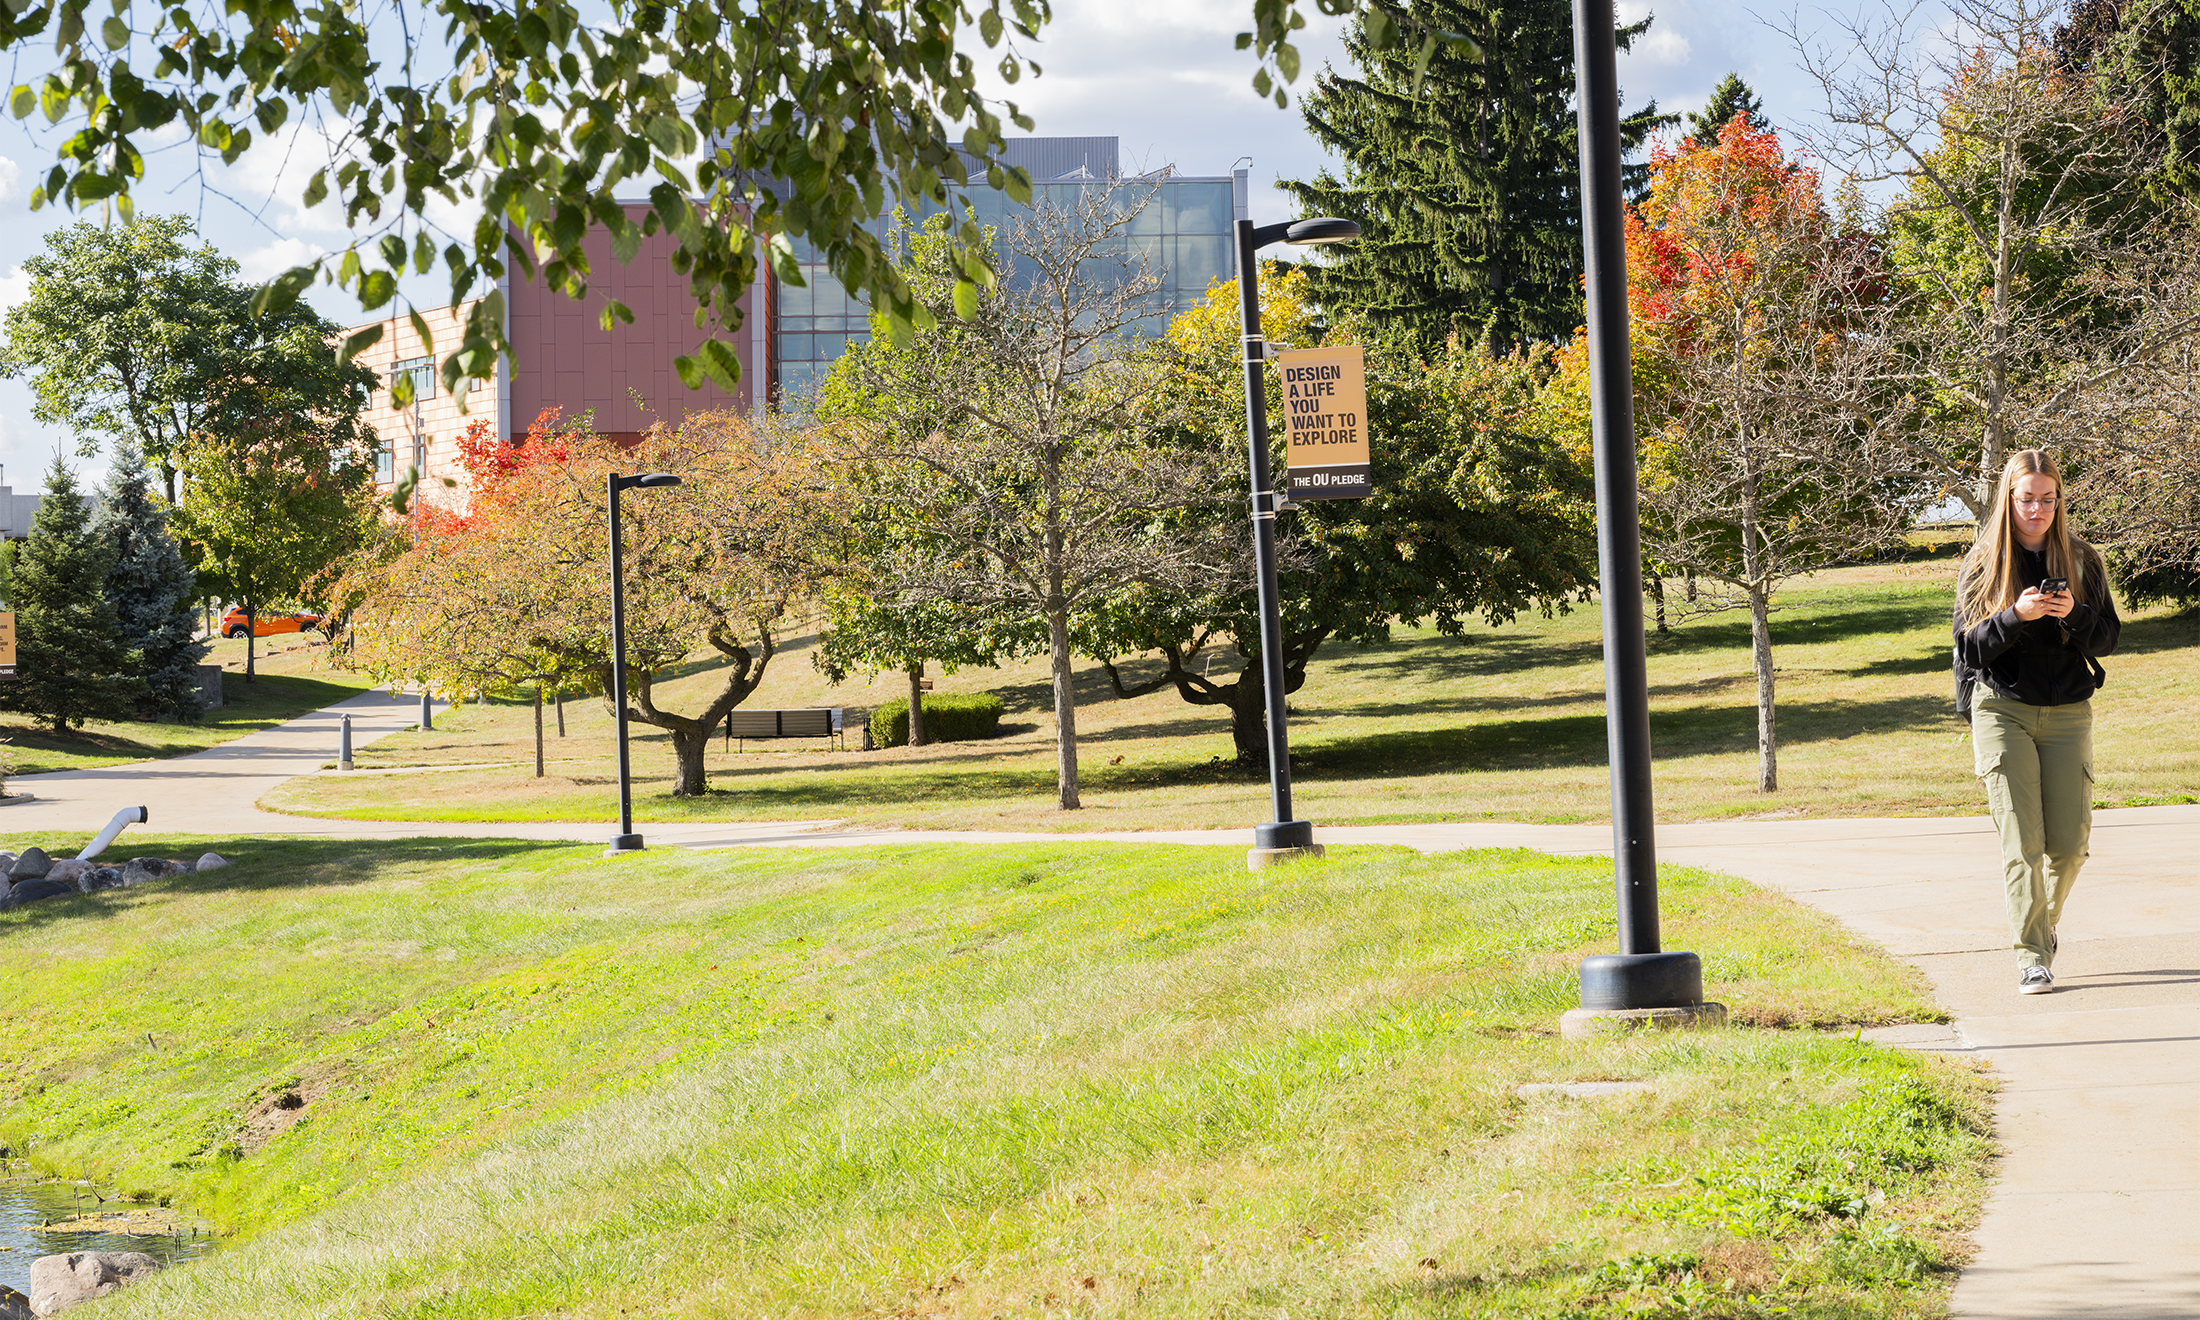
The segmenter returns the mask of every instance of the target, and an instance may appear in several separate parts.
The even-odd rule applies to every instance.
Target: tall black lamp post
[[[1581,1017],[1644,1015],[1657,1010],[1682,1010],[1688,1016],[1723,1017],[1718,1005],[1703,1005],[1701,963],[1693,953],[1662,951],[1659,937],[1636,459],[1626,281],[1613,0],[1572,0],[1575,31],[1589,362],[1599,537],[1599,558],[1620,953],[1585,958],[1581,970]]]
[[[618,833],[611,837],[605,856],[615,856],[644,849],[643,837],[633,831],[625,676],[625,641],[624,637],[622,541],[620,517],[620,491],[629,488],[657,488],[681,485],[681,478],[672,474],[656,473],[627,476],[611,473],[607,479],[612,615],[612,684],[615,712],[620,816]]]
[[[1284,499],[1272,486],[1262,362],[1266,356],[1257,285],[1257,250],[1280,241],[1301,246],[1346,242],[1360,236],[1359,226],[1350,220],[1323,217],[1259,226],[1244,218],[1234,223],[1248,430],[1251,508],[1266,715],[1267,748],[1273,819],[1255,827],[1255,852],[1309,848],[1312,844],[1312,823],[1292,819],[1285,705],[1285,681],[1275,549],[1275,516]]]

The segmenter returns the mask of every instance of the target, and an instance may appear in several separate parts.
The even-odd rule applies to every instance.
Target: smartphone
[[[2061,594],[2068,591],[2069,583],[2067,577],[2051,577],[2044,579],[2038,588],[2039,593],[2043,595]]]

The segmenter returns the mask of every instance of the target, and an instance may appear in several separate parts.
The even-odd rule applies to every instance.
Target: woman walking
[[[2092,787],[2091,697],[2106,678],[2095,658],[2113,653],[2121,632],[2101,555],[2069,530],[2060,470],[2042,450],[2022,450],[2010,456],[1979,534],[1959,573],[1954,618],[1954,660],[1959,712],[1971,718],[1976,772],[1983,781],[2002,849],[2009,921],[2020,970],[2019,993],[2036,994],[2052,990],[2057,919],[2088,852]]]

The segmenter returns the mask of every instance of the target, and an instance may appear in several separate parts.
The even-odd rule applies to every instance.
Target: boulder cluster
[[[53,860],[42,848],[32,846],[19,855],[0,850],[0,868],[5,870],[5,892],[0,894],[0,911],[49,897],[133,886],[150,880],[218,868],[230,864],[216,853],[206,853],[195,862],[143,857],[133,858],[118,866],[77,859]]]

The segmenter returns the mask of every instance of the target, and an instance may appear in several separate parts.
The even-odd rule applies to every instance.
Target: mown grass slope
[[[1983,1081],[1958,1065],[1854,1041],[1841,1027],[1938,1016],[1918,977],[1786,899],[1713,874],[1670,870],[1662,879],[1671,945],[1698,950],[1736,1028],[1588,1044],[1555,1038],[1579,957],[1612,941],[1609,865],[1512,851],[1432,857],[1368,848],[1253,877],[1230,850],[1084,844],[666,853],[605,862],[591,849],[473,840],[361,844],[142,838],[143,852],[235,852],[233,868],[0,913],[0,1136],[49,1171],[173,1200],[233,1235],[221,1252],[101,1303],[102,1315],[262,1317],[1237,1315],[1939,1315],[1987,1157]],[[1524,1082],[1645,1080],[1647,1091],[1592,1102],[1517,1094]]]

